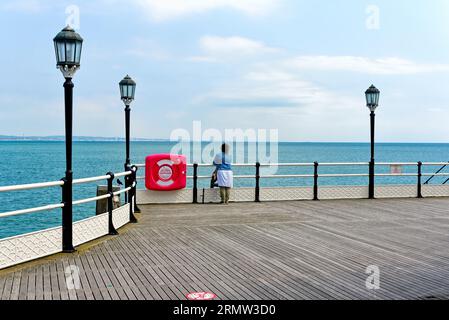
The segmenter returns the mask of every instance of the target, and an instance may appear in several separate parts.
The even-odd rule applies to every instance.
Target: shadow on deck
[[[219,299],[394,299],[441,298],[449,296],[449,198],[433,199],[350,200],[310,202],[237,203],[228,205],[163,205],[141,206],[142,212],[138,223],[122,230],[120,236],[104,238],[99,244],[71,255],[61,255],[51,259],[0,272],[0,299],[184,299],[189,292],[208,291],[215,293]],[[367,290],[367,266],[377,266],[380,271],[380,290]],[[68,290],[66,283],[66,271],[69,266],[79,271],[79,289]]]

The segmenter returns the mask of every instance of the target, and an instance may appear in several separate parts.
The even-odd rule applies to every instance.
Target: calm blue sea
[[[63,142],[6,142],[0,142],[0,186],[59,180],[64,176],[65,166],[65,151]],[[357,143],[280,143],[278,150],[279,162],[367,162],[369,158],[369,145]],[[123,171],[124,153],[124,142],[74,142],[74,178],[102,175],[109,171],[119,172]],[[449,144],[378,144],[376,148],[376,161],[381,162],[443,162],[449,160]],[[51,211],[0,219],[0,238],[2,238],[60,225],[61,221],[61,210]],[[0,213],[15,210],[61,202],[61,191],[59,187],[54,188],[8,193],[0,193]],[[167,142],[132,142],[132,158],[134,163],[143,163],[146,156],[150,154],[169,152],[174,144]],[[296,186],[311,185],[311,179],[268,179],[262,182],[262,186]],[[338,184],[355,185],[367,184],[367,178],[321,178],[320,185],[334,185]],[[74,199],[78,199],[96,196],[96,183],[74,187]],[[95,203],[76,206],[74,214],[75,221],[95,215]],[[367,167],[348,167],[334,168],[321,168],[321,173],[366,173]],[[402,178],[378,178],[377,183],[391,184],[396,183],[416,183],[416,177]],[[278,174],[312,174],[312,168],[283,168]],[[237,174],[254,174],[254,168],[240,168],[235,170]],[[253,180],[236,181],[236,186],[254,186]],[[199,175],[209,175],[211,170],[203,167]],[[377,168],[377,172],[389,172],[389,167]],[[434,172],[438,167],[423,168],[425,172]],[[201,187],[207,187],[209,181],[202,181]],[[435,179],[433,183],[441,183],[443,179]],[[416,172],[414,167],[403,170]],[[145,175],[142,171],[137,175]]]

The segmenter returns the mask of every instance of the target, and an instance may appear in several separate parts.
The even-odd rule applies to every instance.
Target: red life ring
[[[146,173],[145,182],[147,190],[166,191],[183,189],[186,187],[187,173],[186,157],[182,155],[162,154],[157,154],[155,155],[151,155],[146,158]]]

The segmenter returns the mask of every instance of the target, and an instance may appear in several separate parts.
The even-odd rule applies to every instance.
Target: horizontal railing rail
[[[26,184],[9,186],[0,187],[0,192],[7,192],[16,191],[29,190],[43,188],[59,186],[63,186],[65,182],[61,181],[54,181],[52,182],[34,183],[30,184]]]
[[[25,214],[52,210],[65,207],[64,206],[64,204],[52,204],[54,205],[49,205],[27,209],[25,209],[13,211],[2,213],[0,213],[0,218],[13,216]]]
[[[109,179],[112,177],[109,175],[103,175],[105,176],[92,177],[88,178],[76,179],[73,180],[73,184],[75,185],[79,184],[83,184],[95,182]]]
[[[260,164],[260,167],[267,167],[271,166],[280,167],[313,167],[316,163],[275,163],[271,164]],[[369,162],[343,162],[339,163],[319,163],[319,167],[356,166],[369,166]],[[269,175],[259,176],[262,178],[312,178],[315,176],[311,174],[290,174],[288,175]],[[418,173],[375,173],[375,177],[409,177],[418,176]],[[375,164],[377,166],[418,166],[419,163],[415,162],[380,162]],[[370,175],[368,173],[364,174],[357,173],[355,174],[340,174],[337,173],[333,174],[319,174],[319,177],[366,177]],[[449,176],[449,173],[421,173],[421,176]],[[449,163],[431,162],[424,163],[423,161],[422,165],[431,166],[437,166],[443,164],[449,165]],[[255,164],[248,164],[239,163],[231,165],[235,167],[255,167]],[[254,178],[254,176],[246,175],[235,175],[234,178],[239,178],[243,179],[250,178]],[[198,168],[214,167],[214,164],[197,164]],[[196,179],[210,179],[212,176],[198,175],[197,174]],[[136,179],[141,180],[145,179],[145,176],[137,176]],[[186,179],[194,179],[196,176],[189,175]],[[194,167],[195,164],[186,164],[189,168]],[[139,164],[135,167],[145,167],[145,164]]]
[[[241,163],[232,164],[235,167],[258,167],[257,171],[255,175],[235,175],[234,178],[239,179],[256,179],[258,184],[261,179],[288,179],[303,178],[307,179],[334,178],[369,177],[369,173],[319,173],[317,169],[313,174],[280,174],[266,175],[260,174],[260,168],[265,167],[317,167],[339,167],[362,166],[369,166],[370,162],[339,162],[331,163],[327,162],[319,163],[313,163],[259,163],[255,164]],[[437,177],[449,177],[449,173],[443,173],[439,171],[435,173],[425,173],[421,172],[423,166],[444,166],[448,166],[449,162],[377,162],[375,166],[419,166],[418,173],[375,173],[374,177],[430,177],[431,179]],[[114,178],[134,176],[134,181],[143,180],[146,176],[136,176],[136,172],[138,168],[145,167],[145,164],[135,164],[133,170],[112,174],[108,174],[100,176],[77,179],[73,179],[73,185],[81,185]],[[0,192],[11,192],[37,189],[41,188],[60,187],[64,186],[64,180],[57,181],[26,184],[0,187]],[[43,206],[0,213],[0,218],[63,208],[65,204],[51,204]],[[99,196],[72,201],[72,205],[79,205],[100,200],[107,199],[113,196],[131,192],[136,186],[136,182],[132,182],[131,185],[119,191]],[[197,188],[197,181],[202,180],[211,179],[210,175],[196,175],[188,175],[187,179],[194,180],[194,184],[193,189]],[[203,164],[186,164],[190,168],[214,168],[213,164],[201,163]],[[449,182],[448,178],[445,182]]]
[[[0,192],[9,192],[30,190],[42,188],[46,188],[59,186],[60,187],[64,186],[64,180],[58,181],[28,184],[0,187]],[[63,202],[58,204],[52,204],[36,207],[0,213],[0,218],[21,215],[46,211],[50,211],[56,209],[64,208]],[[101,176],[92,177],[77,179],[73,179],[73,184],[76,185],[85,184],[119,177],[127,177],[133,175],[134,171],[126,171],[115,174],[108,174]],[[136,183],[134,181],[131,186],[116,192],[112,193],[108,191],[108,193],[104,195],[88,198],[72,201],[72,205],[79,205],[100,200],[107,199],[113,196],[125,193],[130,191],[136,187]]]
[[[316,162],[310,163],[240,163],[232,164],[233,167],[242,168],[242,167],[255,168],[256,170],[254,175],[233,175],[237,179],[255,179],[256,184],[255,191],[256,197],[255,201],[259,201],[260,187],[260,179],[297,179],[301,178],[308,179],[313,179],[314,200],[318,200],[318,192],[319,188],[318,183],[318,179],[341,178],[361,178],[368,177],[372,181],[369,170],[370,162],[326,162],[320,163]],[[439,171],[436,173],[422,173],[423,166],[448,166],[449,162],[376,162],[373,167],[385,167],[389,166],[410,167],[417,167],[417,172],[402,172],[402,168],[398,173],[393,171],[389,173],[381,172],[373,172],[373,178],[378,177],[394,177],[398,178],[403,177],[417,177],[417,197],[422,198],[422,177],[449,177],[448,173],[442,173]],[[190,171],[193,167],[193,175],[188,175],[186,179],[193,180],[193,202],[198,203],[198,181],[201,180],[211,179],[211,175],[202,175],[198,174],[199,168],[214,168],[213,164],[203,163],[199,164],[192,163],[187,165]],[[261,168],[274,167],[280,168],[289,167],[308,167],[313,168],[313,174],[277,174],[267,175],[261,174]],[[321,173],[319,168],[326,167],[364,167],[365,165],[368,169],[366,173]],[[146,176],[138,176],[137,180],[143,180]],[[145,164],[139,164],[135,167],[145,167]],[[445,182],[449,182],[449,178]]]

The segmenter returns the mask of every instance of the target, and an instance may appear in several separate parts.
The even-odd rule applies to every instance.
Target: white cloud
[[[192,62],[216,62],[218,61],[217,58],[212,57],[208,56],[193,56],[188,58],[185,60]]]
[[[200,45],[203,50],[211,54],[225,55],[230,54],[246,55],[250,55],[264,53],[269,53],[278,52],[279,49],[270,47],[261,42],[246,38],[237,36],[229,37],[209,36],[205,36],[200,39]]]
[[[172,54],[170,53],[155,42],[151,40],[139,37],[134,37],[136,38],[132,39],[133,43],[131,47],[125,52],[128,55],[134,56],[134,57],[142,59],[161,60],[166,60],[172,58]]]
[[[449,65],[445,64],[420,64],[409,60],[393,57],[373,59],[372,58],[352,56],[301,56],[287,61],[284,64],[300,69],[304,69],[328,71],[344,71],[382,75],[405,75],[430,72],[445,72],[449,71]]]
[[[357,98],[329,90],[302,79],[299,75],[285,70],[277,69],[265,69],[261,68],[245,74],[242,78],[235,80],[227,86],[221,86],[209,93],[197,98],[196,104],[205,107],[202,111],[203,119],[217,127],[253,128],[278,129],[281,140],[296,141],[343,141],[360,140],[354,136],[354,132],[364,132],[366,121],[366,111],[363,107],[363,97]],[[221,108],[217,117],[217,107]]]
[[[205,95],[196,98],[195,102],[209,104],[231,108],[263,108],[276,110],[279,109],[293,109],[300,113],[311,114],[315,113],[320,110],[325,110],[328,112],[346,110],[358,104],[358,101],[340,94],[333,93],[302,79],[296,74],[274,67],[256,69],[247,73],[240,79],[227,86],[221,87]]]
[[[207,35],[209,36],[203,36],[199,41],[199,45],[204,55],[195,56],[188,58],[189,61],[198,62],[218,62],[222,61],[248,57],[259,56],[281,52],[281,50],[277,48],[271,47],[260,41],[238,36],[224,37]]]
[[[136,0],[138,4],[145,10],[153,21],[159,22],[173,19],[193,14],[219,9],[231,9],[242,12],[250,16],[257,16],[264,15],[275,9],[280,0]]]

